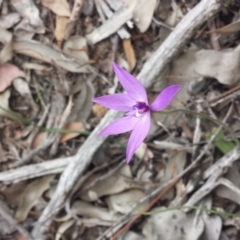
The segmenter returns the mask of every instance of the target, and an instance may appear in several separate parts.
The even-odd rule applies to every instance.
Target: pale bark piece
[[[154,53],[146,62],[137,77],[141,81],[145,87],[150,87],[156,78],[164,71],[167,66],[182,49],[182,48],[194,34],[196,30],[200,27],[210,18],[220,11],[222,4],[220,0],[203,0],[190,11],[187,14],[176,27],[166,40]],[[43,232],[48,228],[52,220],[51,216],[57,213],[66,200],[69,193],[79,178],[92,161],[92,158],[95,152],[104,142],[107,138],[98,138],[97,136],[100,130],[112,121],[121,115],[117,112],[110,110],[101,121],[84,143],[73,158],[73,160],[65,170],[60,179],[55,194],[39,218],[38,221],[34,227],[33,232],[34,236],[38,238],[43,236]]]
[[[5,183],[3,184],[16,183],[22,181],[39,177],[51,174],[58,174],[62,172],[70,162],[74,160],[74,157],[70,157],[68,158],[60,159],[56,159],[51,161],[47,161],[42,163],[28,165],[14,169],[9,170],[4,172],[0,172],[0,182]]]
[[[108,37],[117,31],[129,20],[133,17],[133,11],[136,5],[136,0],[134,0],[129,8],[122,8],[117,12],[102,25],[86,36],[87,39],[90,44],[95,44],[100,41]]]
[[[67,17],[69,17],[71,13],[69,4],[67,0],[41,0],[41,4],[45,7],[49,9],[53,12],[58,16]]]

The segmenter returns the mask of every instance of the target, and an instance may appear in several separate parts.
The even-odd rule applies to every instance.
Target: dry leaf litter
[[[240,134],[240,71],[239,67],[240,49],[240,6],[239,1],[205,0],[201,1],[131,0],[40,0],[0,0],[0,126],[1,130],[0,149],[0,239],[26,240],[31,239],[68,239],[181,240],[240,240],[240,168],[238,160],[240,156],[239,142]],[[93,139],[87,150],[94,152],[84,170],[73,184],[67,184],[71,176],[63,171],[80,157],[77,153],[91,137],[94,130],[110,117],[107,109],[92,102],[93,97],[122,92],[112,69],[113,60],[135,76],[147,66],[154,72],[158,72],[155,65],[148,65],[156,52],[171,41],[171,35],[185,24],[191,37],[179,46],[177,41],[173,49],[174,55],[164,66],[164,70],[154,76],[148,89],[150,101],[166,86],[177,83],[183,87],[168,110],[174,110],[166,114],[154,112],[152,127],[147,139],[136,152],[131,164],[125,164],[125,151],[128,134],[111,137],[101,141]],[[189,20],[189,15],[201,17],[200,5],[209,5],[214,13],[197,27]],[[61,206],[53,211],[51,205],[58,193],[60,179],[65,182],[66,196]]]

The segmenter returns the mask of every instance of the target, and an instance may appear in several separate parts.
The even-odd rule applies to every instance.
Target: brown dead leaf
[[[93,105],[92,109],[94,114],[99,118],[103,117],[106,113],[108,110],[107,108],[101,105],[97,104],[96,104],[94,105]]]
[[[57,16],[56,19],[56,25],[54,33],[55,37],[58,42],[58,46],[61,46],[64,39],[64,31],[69,20],[69,18],[67,17]]]
[[[123,45],[126,58],[130,68],[130,70],[131,72],[134,68],[136,64],[136,59],[134,49],[131,42],[131,39],[124,39],[123,41]]]
[[[25,77],[25,73],[22,71],[16,66],[12,64],[8,63],[7,63],[0,66],[0,92],[3,92],[6,88],[10,86],[13,80],[19,77]]]
[[[24,221],[32,207],[33,207],[37,204],[39,199],[46,190],[50,187],[50,183],[54,177],[54,175],[50,175],[36,180],[28,185],[28,186],[25,190],[23,196],[23,198],[17,210],[15,215],[15,219],[19,222]]]
[[[83,130],[84,132],[85,128],[84,129],[83,124],[80,122],[71,122],[73,123],[68,123],[64,128],[64,130],[78,131],[80,132],[74,132],[66,133],[62,134],[61,138],[60,139],[60,143],[63,143],[67,141],[80,135]]]
[[[12,34],[0,26],[0,42],[3,43],[4,46],[0,53],[0,64],[2,64],[10,60],[11,60],[13,52],[12,41]]]
[[[41,0],[41,4],[45,7],[49,9],[53,12],[58,16],[67,17],[69,17],[71,13],[69,3],[65,0]]]
[[[33,142],[33,145],[32,143],[33,148],[37,148],[38,146],[42,145],[44,141],[45,141],[47,136],[47,132],[41,132],[39,133],[38,133]]]

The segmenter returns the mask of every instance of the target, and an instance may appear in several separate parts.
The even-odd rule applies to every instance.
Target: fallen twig
[[[1,201],[0,202],[0,214],[5,220],[11,224],[11,226],[15,226],[16,229],[23,235],[24,239],[29,240],[33,240],[32,236],[30,234],[25,228],[18,224],[17,223],[15,220],[9,213],[6,209],[6,206],[3,205]]]

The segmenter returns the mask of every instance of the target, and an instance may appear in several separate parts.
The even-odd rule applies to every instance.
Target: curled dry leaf
[[[69,17],[71,13],[69,4],[67,0],[41,0],[41,4],[45,7],[49,9],[53,12],[58,16],[67,17]]]
[[[82,73],[88,73],[94,70],[92,67],[86,64],[82,64],[78,62],[78,60],[72,57],[67,56],[64,54],[48,46],[35,41],[15,41],[13,45],[14,51],[20,54],[21,54],[38,59],[51,64],[53,62],[64,69],[71,72]]]
[[[195,68],[196,73],[202,76],[207,77],[211,77],[216,79],[221,83],[227,85],[232,85],[238,82],[240,78],[239,63],[240,53],[240,49],[236,51],[231,50],[226,52],[213,50],[202,50],[198,51],[195,57],[196,57]]]
[[[96,218],[105,221],[113,221],[114,219],[113,215],[106,209],[99,207],[97,207],[91,204],[84,201],[83,201],[78,200],[74,202],[71,208],[72,212],[77,215],[80,215],[85,217]]]
[[[2,65],[0,65],[0,92],[4,91],[6,88],[10,86],[13,80],[19,77],[25,77],[25,73],[22,71],[16,66],[12,64],[6,63]]]
[[[19,14],[17,13],[10,13],[6,15],[2,15],[0,18],[0,26],[4,28],[5,29],[11,28],[12,27],[17,23],[21,20],[19,19],[21,19]]]
[[[133,205],[134,205],[141,199],[145,197],[146,197],[146,195],[143,191],[136,189],[132,189],[121,193],[112,195],[106,198],[109,207],[112,211],[125,214],[129,213],[132,209]],[[147,206],[148,202],[149,201],[147,201],[142,204],[138,205],[137,209],[135,210],[140,211],[141,211]]]
[[[171,240],[175,239],[188,240],[198,240],[202,233],[204,229],[204,225],[203,220],[199,217],[198,221],[194,221],[195,213],[188,215],[180,210],[170,210],[172,211],[167,211],[160,213],[155,213],[149,217],[143,228],[143,233],[147,239],[156,240]],[[157,211],[166,210],[165,208],[157,208],[152,211]]]
[[[37,204],[39,199],[42,195],[50,186],[50,182],[53,180],[54,176],[55,175],[51,175],[36,180],[28,185],[24,192],[22,201],[21,202],[16,212],[15,217],[18,222],[24,221],[32,207],[33,207]]]
[[[202,218],[204,222],[205,226],[205,228],[200,240],[219,240],[221,232],[222,226],[222,220],[220,216],[214,215],[209,215],[206,211],[202,211]],[[201,204],[203,208],[211,209],[212,205],[211,207],[212,203],[211,196],[207,196],[209,197],[205,197],[202,202],[205,202],[205,205]]]
[[[60,143],[63,143],[67,141],[80,135],[81,133],[81,132],[85,131],[85,129],[82,123],[80,122],[71,122],[73,123],[68,123],[64,128],[64,130],[77,131],[79,132],[71,132],[62,134],[60,139]]]
[[[123,45],[126,58],[128,62],[130,69],[131,72],[134,68],[136,64],[136,59],[134,49],[131,42],[131,39],[124,39],[123,41]]]
[[[155,7],[157,1],[155,0],[139,0],[138,3],[133,12],[136,26],[139,28],[140,32],[144,32],[147,30],[151,23]],[[128,6],[131,2],[132,1],[124,0],[122,1]]]
[[[95,92],[95,88],[94,88],[92,83],[91,80],[88,80],[88,81],[81,84],[81,92],[77,93],[75,97],[75,103],[68,118],[68,122],[75,122],[79,121],[82,122],[86,121],[89,116],[91,113],[92,107],[93,105],[92,100],[94,96]],[[95,77],[94,73],[92,77],[94,77],[95,79]]]
[[[64,222],[59,226],[59,227],[56,234],[55,239],[55,240],[59,240],[62,239],[63,234],[74,224],[75,220],[69,220]]]
[[[8,61],[12,58],[13,51],[12,42],[12,34],[0,26],[0,41],[4,46],[0,53],[0,64],[2,64]]]
[[[0,190],[1,195],[3,195],[6,202],[10,205],[14,207],[18,206],[20,204],[23,194],[23,193],[27,186],[27,182],[25,181],[24,181],[17,183],[13,184],[7,188],[2,190]]]
[[[11,4],[18,12],[24,18],[22,21],[23,29],[29,30],[32,30],[33,32],[40,33],[44,33],[45,31],[45,29],[42,21],[39,15],[39,11],[38,9],[32,0],[11,0]]]
[[[131,171],[129,165],[125,165],[117,172],[113,175],[108,178],[98,182],[92,187],[88,190],[84,192],[80,195],[80,198],[86,201],[94,201],[103,196],[119,193],[125,190],[129,189],[134,188],[134,185],[132,181],[132,176]],[[96,175],[92,176],[92,181],[96,180],[99,176],[100,175]]]
[[[63,49],[64,53],[65,53],[79,60],[79,62],[83,64],[88,62],[89,60],[88,52],[88,48],[86,39],[82,36],[73,36],[69,38],[69,39],[65,41]]]
[[[161,184],[163,184],[169,181],[184,170],[184,167],[186,163],[187,157],[187,152],[183,150],[178,152],[174,150],[168,150],[169,158],[165,169],[164,174],[161,179]],[[165,198],[170,199],[173,197],[174,193],[173,188],[172,190],[168,192],[165,196]],[[158,177],[161,177],[160,173]]]

